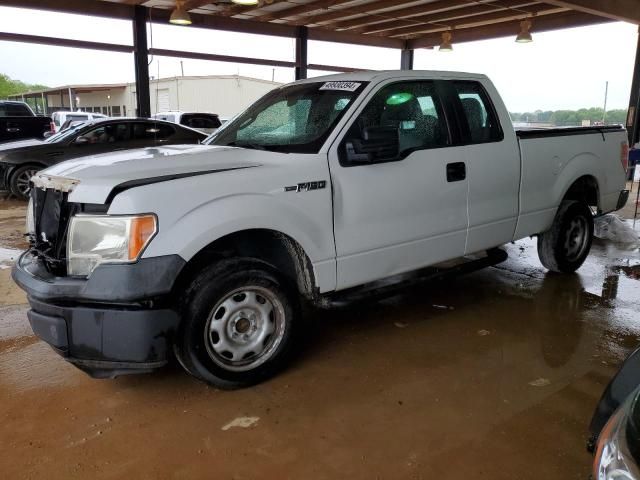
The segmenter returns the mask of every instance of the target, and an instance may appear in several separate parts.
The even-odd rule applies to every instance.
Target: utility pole
[[[608,91],[609,81],[606,81],[605,92],[604,105],[604,109],[602,123],[605,124],[606,120],[607,111]]]
[[[183,62],[181,59],[180,63],[181,69],[181,76],[184,77],[184,71]]]

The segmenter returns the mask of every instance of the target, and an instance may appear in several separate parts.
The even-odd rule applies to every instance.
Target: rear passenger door
[[[334,229],[336,245],[338,288],[350,287],[464,255],[467,228],[467,197],[468,183],[466,179],[464,152],[455,147],[452,133],[448,127],[447,114],[436,82],[424,80],[393,81],[379,88],[355,114],[350,126],[338,145],[332,146],[329,157],[334,195]],[[398,130],[400,156],[384,163],[354,163],[345,153],[351,144],[362,141],[366,132],[379,127]]]
[[[461,145],[460,149],[465,159],[469,184],[469,229],[465,254],[474,253],[504,244],[513,239],[518,217],[519,206],[520,164],[517,141],[513,129],[510,125],[501,126],[499,111],[503,112],[502,119],[507,115],[503,103],[495,105],[490,98],[500,98],[491,85],[484,86],[480,81],[452,81],[444,83],[449,103],[454,107],[460,129]]]

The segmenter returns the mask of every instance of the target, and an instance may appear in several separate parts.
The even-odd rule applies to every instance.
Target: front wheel
[[[549,271],[564,273],[571,273],[576,271],[584,262],[590,251],[594,229],[593,215],[589,207],[585,203],[577,201],[562,201],[551,228],[538,236],[538,254],[541,262]]]
[[[17,168],[11,176],[9,182],[9,189],[13,195],[23,200],[28,199],[31,187],[30,182],[32,177],[41,169],[32,165],[28,165]]]
[[[176,356],[185,370],[197,378],[215,386],[227,389],[248,386],[259,382],[273,375],[283,368],[292,355],[301,326],[301,319],[296,292],[286,283],[270,265],[256,259],[243,258],[222,260],[197,275],[181,299],[182,324],[175,346]]]

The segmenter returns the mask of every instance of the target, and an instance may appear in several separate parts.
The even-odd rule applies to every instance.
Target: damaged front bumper
[[[161,300],[167,297],[184,262],[179,256],[170,256],[145,259],[130,265],[106,265],[98,267],[89,279],[81,279],[52,276],[32,253],[27,252],[20,257],[12,272],[13,279],[28,295],[30,309],[27,315],[34,333],[68,361],[95,378],[110,378],[125,374],[147,372],[165,365],[170,355],[172,339],[179,322],[178,314]]]

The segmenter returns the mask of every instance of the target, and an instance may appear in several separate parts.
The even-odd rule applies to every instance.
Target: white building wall
[[[221,118],[230,118],[243,110],[264,94],[278,87],[280,83],[238,76],[211,76],[209,77],[177,77],[150,81],[151,110],[153,114],[165,107],[168,98],[169,110],[175,110],[197,112],[209,112],[218,114]],[[135,84],[130,84],[127,88],[124,97],[127,104],[127,111],[129,115],[133,115],[135,111]]]

